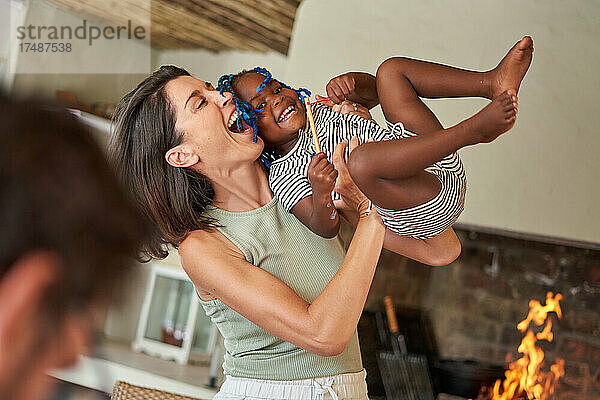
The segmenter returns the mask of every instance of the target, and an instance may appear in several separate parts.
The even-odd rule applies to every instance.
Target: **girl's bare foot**
[[[518,106],[516,92],[513,88],[495,97],[493,101],[472,117],[462,122],[465,129],[472,134],[473,139],[472,143],[488,143],[496,139],[497,137],[511,129],[515,122]]]
[[[511,48],[505,56],[500,62],[497,67],[490,71],[490,100],[510,89],[514,89],[517,94],[521,83],[532,61],[533,47],[533,39],[529,36],[525,36]]]

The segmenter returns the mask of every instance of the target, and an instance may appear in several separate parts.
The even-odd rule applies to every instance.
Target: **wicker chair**
[[[198,400],[200,399],[175,394],[154,389],[152,389],[136,386],[123,382],[117,381],[113,389],[111,400]]]

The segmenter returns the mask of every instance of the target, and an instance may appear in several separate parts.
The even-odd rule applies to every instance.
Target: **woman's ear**
[[[198,155],[190,151],[190,149],[185,145],[178,145],[168,150],[165,156],[167,163],[174,167],[184,168],[189,167],[198,163],[199,159]]]

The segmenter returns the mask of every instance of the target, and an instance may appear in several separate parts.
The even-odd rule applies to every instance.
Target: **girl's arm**
[[[337,177],[337,173],[332,164],[328,162],[325,154],[321,152],[313,156],[308,167],[308,178],[310,182],[312,190],[312,195],[304,198],[297,203],[290,211],[306,226],[317,235],[327,238],[335,237],[339,231],[339,216],[333,204],[331,196],[335,181]]]
[[[345,99],[362,105],[370,109],[379,104],[376,86],[376,77],[370,74],[362,72],[348,72],[331,79],[326,86],[327,95],[335,104],[339,104]]]
[[[432,266],[444,266],[449,264],[455,260],[461,253],[461,243],[451,227],[442,233],[432,238],[426,239],[416,239],[405,236],[401,236],[387,229],[385,234],[384,247],[389,250],[413,259],[422,263]]]
[[[395,233],[388,229],[386,229],[383,247],[388,250],[412,259],[421,263],[432,266],[444,266],[449,264],[455,260],[461,253],[461,243],[451,227],[442,233],[432,238],[426,239],[417,239],[406,236],[402,236]],[[342,212],[344,218],[355,227],[358,218],[355,213]]]
[[[304,198],[297,203],[291,210],[294,216],[299,220],[313,232],[318,235],[325,238],[334,238],[339,232],[339,216],[334,206],[330,194],[323,196],[318,196],[312,195]]]
[[[355,331],[368,294],[382,246],[385,229],[380,217],[375,211],[367,216],[364,207],[366,202],[364,197],[350,198],[360,192],[353,191],[344,198],[354,206],[361,216],[347,253],[338,271],[317,298],[311,303],[304,300],[282,281],[265,271],[247,262],[239,249],[218,231],[194,231],[182,243],[179,248],[182,264],[203,299],[217,298],[263,329],[282,339],[321,356],[332,356],[342,353]],[[319,258],[319,254],[311,254],[309,249],[310,256]],[[339,192],[344,197],[346,192]]]

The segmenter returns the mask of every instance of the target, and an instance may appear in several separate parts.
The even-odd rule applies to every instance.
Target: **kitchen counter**
[[[117,379],[134,385],[151,388],[200,399],[211,399],[218,389],[206,386],[209,380],[209,365],[180,365],[172,361],[161,360],[144,354],[133,352],[127,344],[109,341],[105,341],[96,349],[95,354],[88,356],[81,356],[78,364],[68,369],[52,371],[49,375],[64,381],[101,391],[110,394]]]

